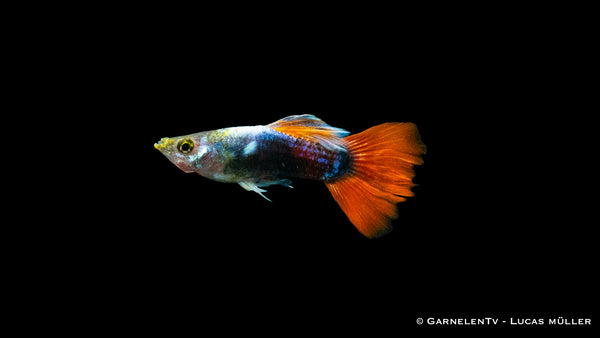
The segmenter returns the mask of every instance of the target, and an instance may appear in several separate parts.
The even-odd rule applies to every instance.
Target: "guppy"
[[[153,146],[185,173],[195,172],[214,181],[237,183],[246,190],[255,192],[270,201],[263,193],[267,191],[261,188],[276,184],[291,187],[290,178],[305,178],[323,181],[348,218],[362,234],[369,238],[381,237],[392,230],[391,220],[398,217],[396,204],[414,195],[412,191],[414,173],[413,166],[423,164],[422,155],[427,152],[415,124],[394,122],[381,124],[354,135],[343,129],[330,126],[313,115],[306,114],[287,117],[267,125],[235,127],[202,132],[188,135],[162,139]]]

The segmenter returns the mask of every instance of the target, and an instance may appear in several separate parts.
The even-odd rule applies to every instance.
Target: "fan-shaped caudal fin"
[[[396,204],[413,195],[411,189],[414,185],[411,180],[414,176],[413,165],[419,165],[423,163],[421,155],[426,153],[426,147],[421,141],[416,125],[412,123],[385,123],[366,130],[361,133],[349,136],[344,139],[352,159],[352,167],[348,174],[339,179],[326,184],[335,199],[351,221],[361,233],[367,237],[372,238],[383,236],[392,230],[391,220],[398,217]]]

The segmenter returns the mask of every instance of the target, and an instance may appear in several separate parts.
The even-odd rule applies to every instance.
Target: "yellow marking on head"
[[[207,137],[210,142],[214,142],[223,141],[223,139],[227,137],[230,133],[230,128],[224,128],[226,129],[222,129],[214,130],[209,133],[208,133]]]
[[[174,140],[170,139],[171,138],[163,137],[159,142],[154,144],[154,147],[158,150],[160,150],[164,148],[173,144],[174,144]]]

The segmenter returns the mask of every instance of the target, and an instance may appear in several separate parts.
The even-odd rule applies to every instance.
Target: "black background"
[[[114,320],[133,320],[141,327],[172,326],[243,328],[259,332],[310,332],[323,323],[334,330],[390,328],[398,332],[417,328],[416,317],[550,316],[591,316],[592,248],[591,222],[584,217],[585,202],[577,190],[576,156],[571,141],[584,137],[571,134],[583,121],[569,113],[581,92],[568,88],[577,65],[564,60],[578,43],[564,37],[561,29],[516,15],[509,18],[484,11],[477,15],[448,15],[442,10],[377,11],[360,14],[343,10],[282,12],[277,15],[247,15],[242,11],[220,11],[214,19],[209,8],[201,18],[179,12],[138,9],[107,23],[87,37],[110,48],[93,46],[80,52],[91,59],[80,76],[98,78],[97,85],[82,97],[97,110],[98,121],[109,126],[103,136],[111,154],[102,161],[103,173],[98,193],[109,192],[112,196],[93,204],[98,220],[80,231],[83,248],[94,248],[83,264],[92,268],[98,293],[114,306]],[[296,179],[292,189],[276,186],[267,188],[272,203],[235,185],[214,182],[194,174],[184,174],[152,147],[161,138],[232,126],[268,124],[287,115],[311,113],[332,125],[355,133],[387,121],[415,122],[428,149],[424,165],[416,168],[415,197],[399,205],[399,217],[390,236],[370,241],[356,231],[321,182]]]

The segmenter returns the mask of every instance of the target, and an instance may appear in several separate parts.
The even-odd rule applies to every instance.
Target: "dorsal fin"
[[[311,114],[304,114],[302,115],[295,115],[287,117],[272,123],[267,126],[282,133],[284,133],[292,136],[309,140],[319,143],[329,150],[344,150],[344,142],[342,138],[350,134],[350,132],[340,128],[333,127]]]

